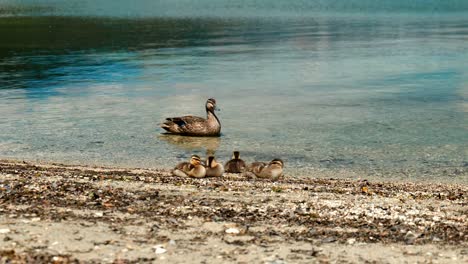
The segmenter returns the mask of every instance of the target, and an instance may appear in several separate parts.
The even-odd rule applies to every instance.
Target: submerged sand
[[[345,179],[288,177],[275,182],[264,180],[248,180],[232,173],[220,178],[194,179],[171,176],[168,171],[151,169],[126,169],[74,166],[58,164],[36,164],[14,161],[0,161],[0,263],[118,263],[359,263],[468,263],[468,186],[464,184],[447,184],[400,182],[383,182]]]

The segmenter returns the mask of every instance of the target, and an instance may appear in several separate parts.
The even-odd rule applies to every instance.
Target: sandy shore
[[[76,263],[101,262],[130,263],[154,262],[161,263],[367,263],[468,263],[468,186],[463,184],[406,183],[287,177],[277,182],[261,180],[250,181],[233,174],[219,179],[192,179],[175,177],[163,170],[125,169],[70,166],[57,164],[35,164],[0,160],[0,263],[16,262],[21,263]]]

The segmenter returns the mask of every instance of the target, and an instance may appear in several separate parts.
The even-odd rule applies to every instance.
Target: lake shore
[[[171,176],[168,170],[107,168],[0,160],[0,259],[2,263],[10,260],[20,263],[40,262],[71,263],[103,262],[128,263],[157,262],[168,263],[360,263],[366,262],[399,263],[403,261],[429,263],[463,263],[468,261],[468,186],[464,184],[393,182],[324,178],[285,177],[277,182],[262,180],[252,181],[233,174],[220,178],[194,179]]]

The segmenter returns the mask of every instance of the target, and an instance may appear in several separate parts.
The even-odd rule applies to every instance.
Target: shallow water
[[[294,174],[306,174],[313,170],[333,170],[366,171],[380,178],[404,171],[412,171],[411,180],[441,179],[467,183],[468,152],[468,4],[452,0],[441,12],[426,8],[419,11],[413,6],[372,6],[367,1],[367,9],[337,6],[326,12],[298,1],[285,10],[283,2],[254,1],[254,5],[226,6],[228,2],[221,1],[213,7],[206,0],[194,5],[192,0],[179,9],[165,1],[149,1],[136,5],[120,1],[107,10],[106,1],[89,2],[35,1],[6,1],[0,12],[0,156],[6,158],[139,167],[170,167],[194,153],[203,154],[215,152],[222,160],[227,160],[234,149],[238,149],[247,161],[268,160],[277,157],[285,158],[288,172]],[[189,114],[204,115],[204,103],[208,97],[215,97],[221,110],[218,114],[223,126],[221,138],[196,138],[164,136],[158,125],[165,117]],[[448,173],[438,173],[445,167]]]

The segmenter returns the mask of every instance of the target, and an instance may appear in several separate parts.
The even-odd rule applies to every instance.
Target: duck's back
[[[260,173],[263,169],[264,168],[267,166],[267,163],[263,162],[253,162],[249,167],[249,171],[250,171],[256,174]]]
[[[225,171],[229,173],[241,173],[245,170],[246,166],[245,162],[241,159],[232,159],[226,163],[225,166]]]
[[[178,164],[177,164],[174,169],[178,169],[184,171],[190,171],[188,170],[192,169],[193,165],[188,162],[182,162]]]

